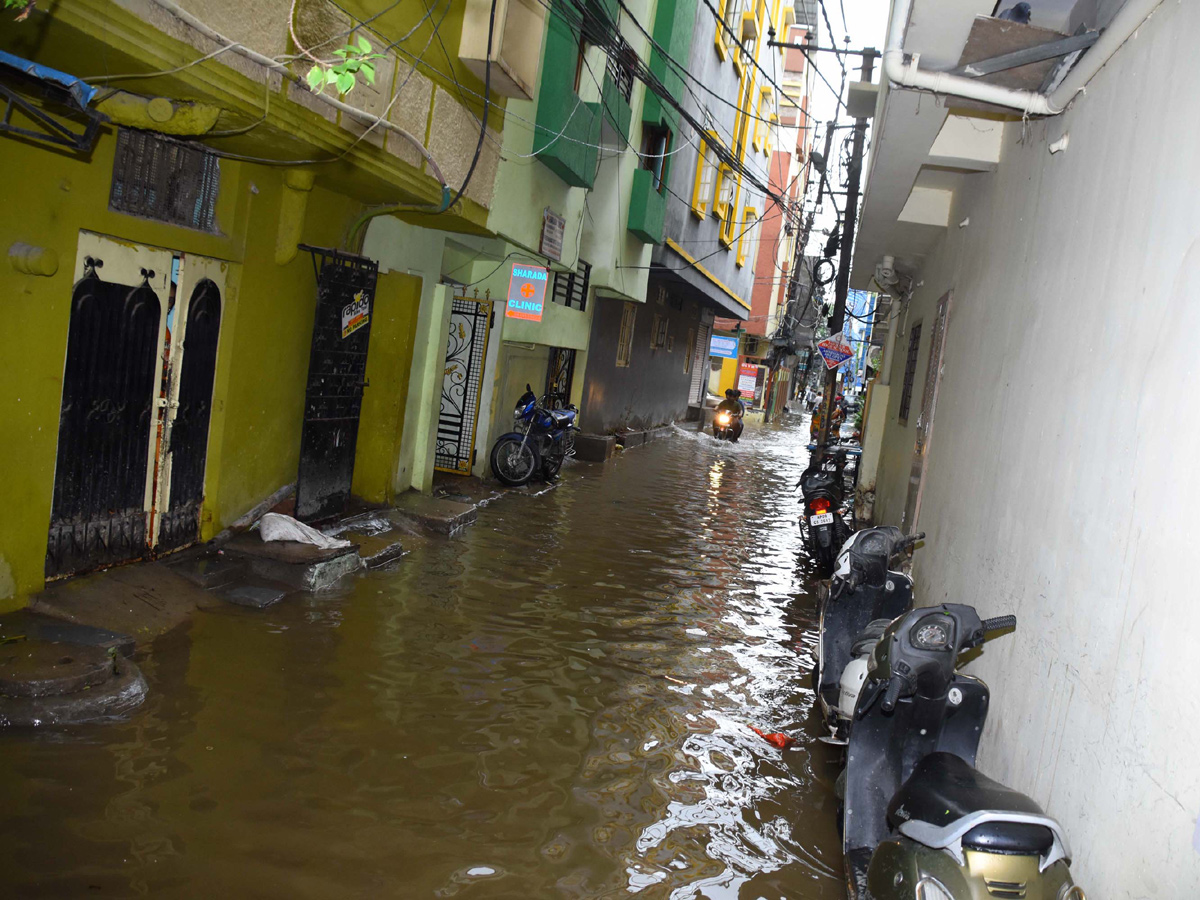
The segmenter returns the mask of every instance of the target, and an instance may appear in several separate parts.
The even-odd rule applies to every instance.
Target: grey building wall
[[[682,149],[674,155],[668,178],[669,191],[664,224],[664,236],[673,239],[705,268],[748,303],[754,283],[753,259],[740,268],[736,264],[736,244],[727,250],[718,243],[720,221],[710,213],[702,220],[697,220],[690,207],[698,161],[696,149]],[[689,66],[690,72],[707,90],[694,82],[684,93],[683,105],[698,121],[710,123],[731,150],[739,86],[739,77],[730,59],[721,60],[713,43],[717,22],[705,7],[700,7],[693,30]],[[679,277],[707,295],[721,307],[720,315],[745,319],[750,311],[738,305],[665,243],[653,249],[652,263],[677,271]],[[760,216],[772,214],[764,206],[761,194],[743,178],[743,190],[736,214],[746,205],[755,205]],[[761,169],[760,181],[767,182],[765,157],[751,150],[747,155],[746,166],[755,172]],[[678,150],[683,139],[698,144],[701,140],[684,121],[680,126],[685,135],[676,137],[674,147]],[[764,80],[759,72],[758,85]]]
[[[596,297],[581,410],[581,424],[584,431],[592,433],[608,433],[624,428],[645,428],[681,420],[686,417],[691,374],[685,370],[701,317],[701,305],[693,300],[684,299],[680,310],[673,309],[670,302],[658,303],[652,287],[650,301],[636,305],[635,327],[629,367],[618,367],[616,363],[624,301]],[[651,348],[651,340],[655,315],[668,317],[668,348]],[[709,360],[705,356],[699,364],[706,367]]]
[[[1194,283],[1200,260],[1200,186],[1195,157],[1200,70],[1183,48],[1200,30],[1200,3],[1164,4],[1110,60],[1066,113],[1023,131],[1020,121],[1007,124],[998,168],[965,177],[954,199],[945,234],[913,274],[916,290],[898,319],[875,508],[880,522],[900,525],[912,471],[916,424],[922,405],[936,304],[945,291],[953,295],[919,516],[905,528],[928,533],[915,561],[916,594],[924,603],[969,602],[985,616],[1016,613],[1019,630],[992,642],[965,669],[991,686],[989,715],[978,754],[981,771],[1029,794],[1065,827],[1073,852],[1072,873],[1091,898],[1200,898],[1200,857],[1193,844],[1200,801],[1200,693],[1182,685],[1175,662],[1200,632],[1200,612],[1187,561],[1194,558],[1200,497],[1200,365],[1196,364],[1200,314]],[[908,423],[897,421],[909,335],[918,320],[923,323]],[[1047,145],[1069,132],[1069,152],[1050,154]],[[886,134],[872,152],[889,153]]]

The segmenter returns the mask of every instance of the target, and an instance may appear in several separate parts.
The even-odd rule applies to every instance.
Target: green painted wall
[[[0,375],[6,387],[0,395],[0,469],[13,474],[0,484],[0,609],[20,605],[20,597],[41,588],[51,505],[70,302],[79,229],[83,229],[228,260],[241,255],[241,234],[234,229],[225,237],[192,232],[107,211],[114,138],[106,133],[99,141],[90,163],[73,156],[51,152],[8,138],[0,138],[0,165],[11,174],[4,191],[7,214],[0,218],[0,248],[23,242],[52,250],[58,255],[58,272],[49,278],[18,274],[7,262],[0,266],[0,292],[5,324],[0,330]],[[218,222],[232,223],[246,184],[242,166],[232,163],[222,168],[223,189],[218,207]],[[227,291],[236,290],[238,273],[231,270]]]
[[[388,215],[371,220],[364,243],[364,253],[380,261],[381,271],[395,271],[419,278],[421,285],[413,332],[412,360],[403,413],[403,428],[393,479],[393,491],[398,493],[411,488],[427,491],[432,487],[432,457],[440,398],[449,316],[449,292],[445,285],[439,284],[448,255],[446,233],[415,227]]]
[[[390,503],[397,492],[396,478],[413,357],[413,350],[422,285],[422,278],[392,272],[380,274],[376,290],[366,375],[369,385],[364,391],[352,491],[355,495],[373,503]]]
[[[316,292],[311,258],[301,253],[283,267],[275,263],[275,241],[281,226],[282,170],[222,160],[217,220],[223,234],[213,235],[111,212],[107,206],[115,136],[105,132],[88,161],[6,138],[0,139],[0,165],[19,176],[9,180],[6,201],[10,214],[0,219],[0,247],[23,242],[55,251],[60,261],[52,277],[24,276],[7,264],[0,266],[0,296],[4,302],[5,327],[0,330],[0,374],[7,388],[0,395],[0,468],[16,475],[0,485],[0,609],[22,605],[25,597],[41,588],[52,497],[70,301],[79,230],[87,230],[136,243],[228,261],[209,439],[202,535],[207,538],[296,476],[302,411]],[[318,187],[309,194],[301,240],[320,246],[337,245],[360,208],[358,202]]]
[[[551,13],[546,18],[546,37],[542,68],[542,76],[537,99],[537,124],[546,136],[540,144],[539,160],[569,185],[589,188],[595,183],[601,122],[599,102],[582,102],[573,87],[581,30],[565,20],[564,16]],[[549,139],[561,132],[563,137],[549,144]]]
[[[649,169],[639,168],[633,174],[629,206],[628,228],[630,232],[643,241],[650,244],[662,243],[667,198],[665,194],[655,190],[653,174]]]
[[[652,34],[655,43],[686,68],[689,64],[693,32],[698,0],[657,0]],[[656,46],[650,49],[650,69],[664,84],[674,99],[682,101],[683,87],[683,76],[675,66],[668,63],[663,53]],[[674,133],[679,131],[679,112],[662,102],[657,95],[648,91],[642,117],[644,121],[667,125]]]
[[[274,254],[282,197],[281,171],[257,168],[249,174],[256,192],[248,206],[244,260],[236,293],[230,291],[229,315],[222,323],[213,419],[220,417],[219,443],[211,437],[206,483],[205,538],[210,536],[257,504],[263,497],[296,479],[304,399],[316,298],[316,283],[311,256],[301,252],[286,266],[275,265]],[[316,187],[309,195],[301,242],[317,246],[336,246],[361,207],[354,201]]]

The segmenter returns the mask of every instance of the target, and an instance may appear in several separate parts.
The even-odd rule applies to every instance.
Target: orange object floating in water
[[[794,738],[782,733],[766,733],[753,726],[747,726],[753,731],[769,743],[780,749],[786,749],[796,742]]]

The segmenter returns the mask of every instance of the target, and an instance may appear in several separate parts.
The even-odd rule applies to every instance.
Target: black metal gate
[[[546,393],[551,407],[558,408],[566,406],[570,401],[573,379],[576,351],[570,348],[552,347],[550,351],[547,375]]]
[[[83,278],[77,283],[72,296],[53,499],[45,568],[47,578],[141,557],[147,550],[146,478],[153,407],[159,373],[158,346],[161,300],[148,283],[155,273],[142,269],[143,282],[138,286],[101,281],[95,270],[103,262],[87,257]]]
[[[316,521],[342,512],[350,496],[360,413],[377,276],[377,263],[362,257],[301,245],[301,249],[312,253],[317,271],[318,295],[308,376],[296,496],[296,517]]]
[[[490,301],[454,296],[452,303],[435,449],[435,469],[451,473],[469,475],[474,465],[480,394],[493,306]]]
[[[159,521],[156,549],[163,552],[187,546],[199,539],[199,522],[204,493],[205,466],[221,312],[221,292],[212,280],[205,278],[196,285],[189,302],[183,340],[183,351],[177,409],[170,435],[170,446],[165,450],[171,454],[169,502]]]

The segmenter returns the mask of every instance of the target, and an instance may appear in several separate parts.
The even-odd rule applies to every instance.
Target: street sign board
[[[747,403],[753,403],[755,397],[759,368],[757,364],[751,363],[740,363],[739,368],[739,374],[737,387],[741,392],[743,401]]]
[[[507,297],[506,316],[531,321],[541,321],[548,279],[548,272],[546,268],[522,263],[513,263]]]
[[[723,336],[714,334],[711,339],[710,346],[710,356],[732,359],[738,358],[738,337]]]
[[[834,369],[853,356],[853,349],[841,332],[818,342],[817,348],[828,369]]]

